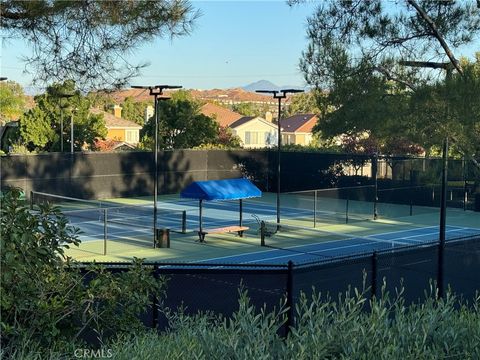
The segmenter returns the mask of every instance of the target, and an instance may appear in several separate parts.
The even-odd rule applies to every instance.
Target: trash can
[[[166,228],[157,228],[156,231],[156,247],[161,248],[170,248],[170,229]]]

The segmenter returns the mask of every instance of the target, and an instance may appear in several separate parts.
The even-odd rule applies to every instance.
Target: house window
[[[245,133],[245,144],[248,145],[254,144],[258,144],[259,136],[259,132],[255,132],[247,131]]]
[[[139,136],[138,131],[134,130],[126,130],[126,142],[133,143],[135,143],[139,141]]]

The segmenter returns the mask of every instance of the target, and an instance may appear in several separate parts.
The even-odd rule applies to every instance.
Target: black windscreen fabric
[[[248,271],[240,269],[228,270],[220,268],[214,269],[178,269],[174,270],[159,268],[159,274],[167,277],[167,296],[162,301],[164,307],[175,310],[181,305],[185,308],[187,314],[194,314],[200,311],[209,311],[226,316],[231,316],[239,307],[239,293],[242,289],[247,291],[251,304],[258,309],[264,305],[268,312],[278,308],[286,292],[287,274],[286,270],[273,271],[269,269]],[[164,316],[160,311],[159,316],[159,328],[164,328],[168,325]]]
[[[445,285],[451,288],[454,292],[471,301],[475,298],[477,292],[480,293],[480,233],[478,236],[456,241],[446,243],[445,252]]]
[[[349,288],[353,289],[357,288],[360,291],[367,290],[371,284],[372,278],[372,261],[370,256],[356,258],[333,262],[295,268],[293,272],[293,289],[294,299],[298,300],[302,292],[309,297],[313,291],[320,293],[324,296],[329,295],[333,300],[337,299],[339,293],[345,293]],[[368,290],[366,296],[370,296]]]
[[[386,252],[378,254],[378,269],[377,278],[379,282],[377,288],[380,290],[384,279],[386,283],[386,290],[393,296],[403,288],[404,290],[404,298],[407,304],[424,298],[425,289],[426,291],[437,277],[438,263],[438,247],[434,244],[429,246],[413,248],[391,252]]]

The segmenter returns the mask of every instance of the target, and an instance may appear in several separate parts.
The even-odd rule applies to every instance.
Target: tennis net
[[[374,209],[375,189],[374,185],[361,186],[338,188],[320,189],[282,193],[281,196],[283,202],[282,211],[284,217],[288,217],[288,211],[302,212],[305,225],[316,227],[322,224],[335,224],[369,220],[373,218]]]
[[[82,227],[99,223],[109,227],[113,224],[121,225],[129,227],[133,229],[138,228],[153,229],[153,208],[150,206],[130,206],[126,207],[113,207],[97,209],[73,210],[63,212],[67,217],[72,225]],[[187,214],[186,210],[157,209],[157,219],[156,228],[169,228],[171,231],[185,233],[187,232]]]
[[[30,209],[34,209],[34,207],[43,204],[53,204],[60,207],[63,210],[71,210],[90,209],[101,208],[111,206],[107,202],[103,202],[99,200],[89,200],[63,196],[41,192],[31,191],[30,194]]]
[[[402,230],[379,234],[375,233],[345,233],[316,228],[307,228],[290,224],[264,221],[260,221],[258,231],[261,245],[270,248],[280,250],[284,258],[293,256],[298,261],[303,262],[316,261],[320,259],[333,258],[371,253],[375,251],[394,250],[405,247],[414,246],[422,246],[429,244],[438,239],[438,227],[422,228],[407,228]],[[449,237],[457,238],[460,233],[452,233]],[[281,253],[278,257],[282,257]]]
[[[113,226],[112,224],[128,226],[134,229],[144,228],[145,229],[153,229],[153,207],[141,205],[129,206],[122,206],[121,204],[97,200],[88,200],[75,198],[40,192],[32,191],[30,199],[30,208],[33,209],[40,204],[50,203],[59,206],[72,225],[76,225],[83,230],[87,228],[91,228],[99,224],[106,228]],[[157,208],[157,228],[168,228],[172,231],[185,233],[187,230],[187,211],[165,208]]]

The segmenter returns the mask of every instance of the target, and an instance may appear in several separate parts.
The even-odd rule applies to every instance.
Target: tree
[[[313,15],[308,20],[308,37],[310,42],[303,54],[300,64],[308,83],[320,90],[329,90],[329,103],[336,109],[338,121],[344,114],[347,122],[341,125],[345,131],[355,132],[369,130],[379,138],[398,135],[409,136],[428,121],[412,116],[412,99],[433,84],[442,82],[446,77],[436,69],[446,68],[436,63],[429,63],[429,68],[405,66],[413,63],[418,65],[423,59],[449,61],[448,71],[456,71],[459,78],[465,78],[465,70],[452,51],[473,42],[480,33],[480,5],[472,1],[435,1],[425,0],[418,3],[414,0],[387,4],[379,0],[372,1],[354,0],[348,1],[332,0],[320,4]],[[452,121],[458,120],[444,114],[437,116],[423,135],[437,141],[453,130],[462,131],[459,127],[453,126]],[[333,116],[329,119],[321,119],[317,129],[323,129],[328,133],[328,127],[334,126]],[[460,141],[454,140],[457,147],[466,155],[474,155],[462,148]],[[462,134],[453,133],[453,139],[462,138]],[[444,108],[446,96],[444,92],[443,100]],[[289,3],[302,2],[293,0]],[[413,118],[418,122],[412,123]]]
[[[67,81],[62,84],[54,84],[48,87],[46,93],[35,97],[36,107],[23,114],[20,120],[20,137],[30,150],[57,151],[61,148],[60,146],[61,136],[60,134],[62,118],[63,120],[64,133],[63,136],[64,146],[68,146],[70,139],[70,122],[73,116],[74,132],[74,150],[78,151],[82,149],[85,144],[92,148],[94,148],[96,138],[105,138],[107,131],[102,115],[90,114],[90,102],[77,89],[75,92],[75,82],[71,81]],[[72,95],[66,99],[65,95]]]
[[[122,109],[122,117],[128,120],[134,121],[136,123],[143,126],[145,122],[145,110],[147,106],[151,105],[151,102],[147,101],[140,102],[136,101],[131,97],[126,97],[121,105]]]
[[[178,91],[174,93],[169,101],[159,101],[158,107],[159,127],[158,126],[159,135],[158,140],[160,149],[181,149],[197,147],[206,144],[216,143],[219,130],[218,124],[212,119],[200,113],[200,104],[192,99],[190,95],[185,91]],[[155,126],[155,120],[153,116],[145,125],[142,131],[142,136],[145,142],[153,143],[154,130]]]
[[[237,112],[245,116],[249,116],[260,117],[264,118],[267,111],[269,111],[269,108],[267,104],[257,104],[246,102],[241,102],[243,103],[233,104],[231,108],[232,111]]]
[[[306,113],[314,114],[318,114],[321,112],[317,100],[320,96],[320,94],[316,94],[314,90],[306,93],[295,94],[291,99],[289,106],[285,108],[284,112],[284,116],[289,117],[287,116],[292,116],[296,114],[308,114]]]
[[[105,0],[101,1],[47,0],[33,1],[1,0],[0,22],[2,36],[9,38],[21,38],[32,48],[32,55],[24,59],[28,70],[32,73],[36,82],[47,83],[52,81],[61,82],[67,79],[76,79],[78,86],[84,90],[93,88],[120,87],[139,74],[140,69],[147,64],[130,64],[125,56],[143,44],[165,35],[178,36],[190,34],[193,24],[199,13],[195,11],[187,0],[135,1],[123,1]]]
[[[12,81],[7,81],[5,82],[0,82],[0,123],[4,123],[13,120],[17,120],[20,115],[24,112],[25,108],[25,96],[22,87],[18,84]]]

